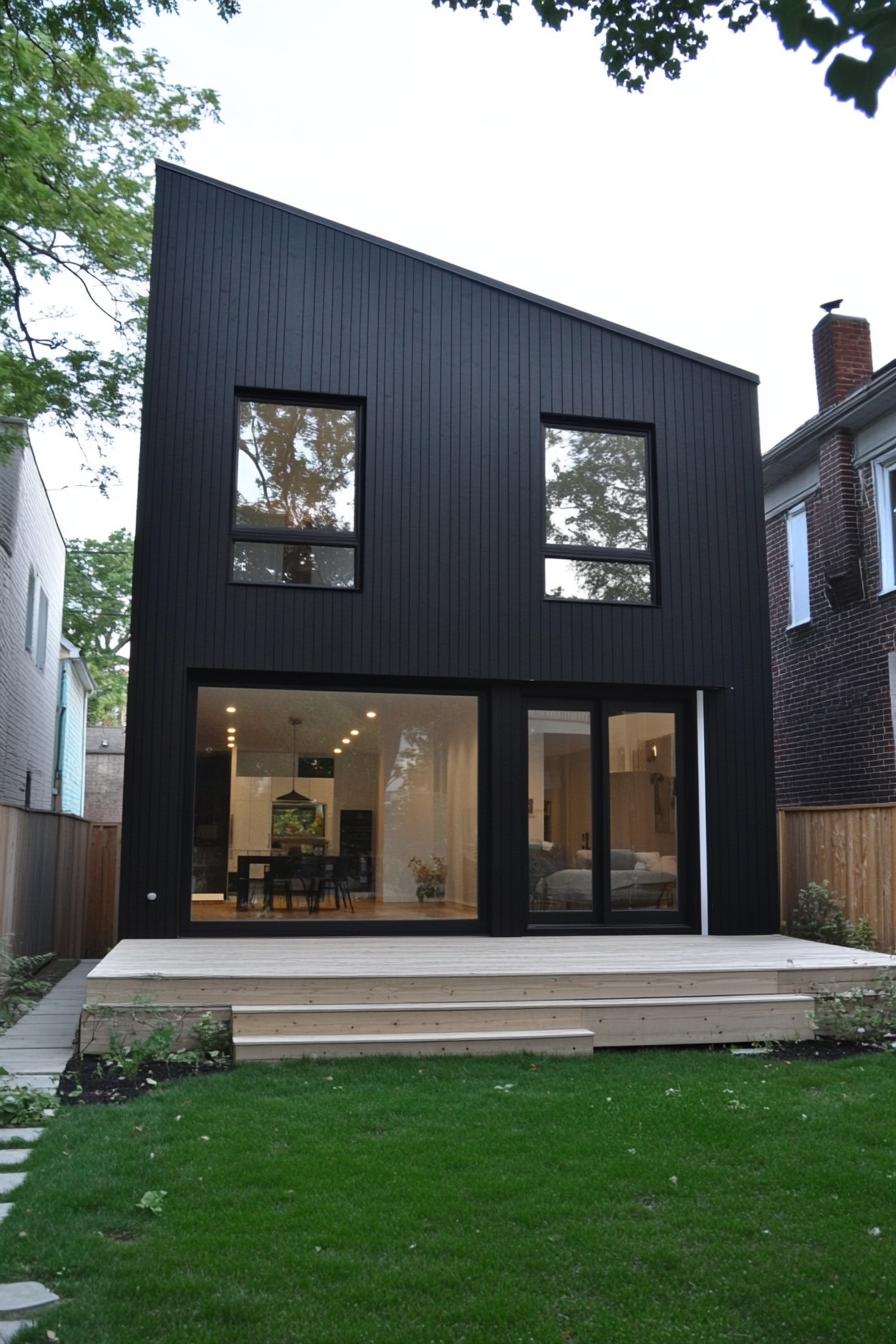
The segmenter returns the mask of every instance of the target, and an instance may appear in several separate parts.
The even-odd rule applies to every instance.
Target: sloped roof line
[[[610,321],[558,301],[552,300],[386,239],[365,232],[187,168],[180,164],[157,160],[155,169],[180,175],[259,203],[439,269],[521,300],[598,327],[607,331],[756,384],[760,381],[758,374]]]

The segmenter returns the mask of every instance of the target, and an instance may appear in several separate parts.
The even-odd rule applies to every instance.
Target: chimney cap
[[[824,302],[820,306],[827,314],[831,314],[834,310],[839,309],[844,299],[840,298],[835,300]]]

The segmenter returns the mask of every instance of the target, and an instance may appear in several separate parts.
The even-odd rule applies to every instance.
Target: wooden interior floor
[[[384,902],[357,896],[353,897],[354,910],[343,907],[336,909],[331,902],[310,914],[303,899],[294,899],[292,911],[286,908],[283,896],[276,896],[274,909],[237,910],[235,898],[222,901],[192,901],[191,906],[191,918],[193,922],[223,921],[230,922],[319,922],[365,920],[388,921],[392,920],[475,919],[476,910],[447,902]]]

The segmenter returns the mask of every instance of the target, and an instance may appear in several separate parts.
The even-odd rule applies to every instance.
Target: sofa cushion
[[[627,849],[611,849],[610,856],[612,870],[633,870],[637,861],[637,857],[634,851]]]

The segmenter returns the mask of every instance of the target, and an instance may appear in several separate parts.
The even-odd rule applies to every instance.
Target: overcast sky
[[[177,17],[152,18],[143,26],[143,41],[167,55],[173,80],[218,89],[223,120],[192,135],[183,156],[188,167],[759,373],[763,450],[816,411],[810,337],[822,301],[843,297],[843,312],[869,318],[876,367],[896,357],[896,277],[894,271],[896,81],[891,81],[874,122],[830,97],[807,54],[785,52],[765,20],[740,37],[713,31],[708,50],[674,83],[656,75],[642,96],[617,90],[604,72],[587,20],[569,23],[561,35],[542,30],[527,4],[508,28],[474,14],[432,9],[428,0],[245,0],[243,15],[225,26],[206,0],[198,0]],[[86,483],[75,451],[64,441],[40,429],[32,436],[64,534],[100,537],[133,521],[136,492],[136,438],[121,434],[109,456],[122,477],[105,501]]]

